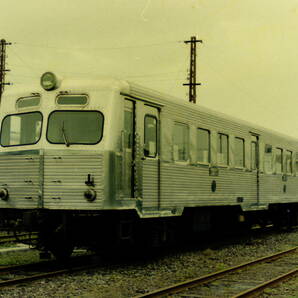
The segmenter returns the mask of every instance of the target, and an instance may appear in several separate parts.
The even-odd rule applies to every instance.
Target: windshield
[[[40,138],[41,133],[42,119],[42,114],[39,112],[33,112],[29,113],[25,113],[19,114],[9,115],[4,118],[2,122],[1,137],[1,146],[10,146],[25,145],[34,144],[38,142]]]
[[[96,111],[55,111],[50,114],[49,118],[47,134],[47,138],[49,142],[57,144],[65,144],[67,147],[71,144],[95,144],[101,141],[103,131],[103,127],[104,117],[100,112]]]

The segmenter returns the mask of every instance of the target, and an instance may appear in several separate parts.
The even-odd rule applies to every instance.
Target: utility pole
[[[9,72],[9,70],[5,68],[6,52],[6,47],[7,45],[11,45],[11,43],[7,43],[4,38],[0,42],[0,102],[1,104],[1,99],[5,84],[6,85],[10,85],[10,83],[5,83],[5,75],[8,70]]]
[[[200,43],[204,42],[201,40],[197,40],[195,36],[192,36],[190,40],[185,41],[183,42],[187,44],[190,43],[190,66],[189,79],[189,83],[182,84],[185,86],[189,86],[189,102],[197,103],[196,102],[196,87],[197,85],[201,85],[200,83],[196,83],[196,45],[198,42]]]

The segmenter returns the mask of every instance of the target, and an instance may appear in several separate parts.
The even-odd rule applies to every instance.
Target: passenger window
[[[151,115],[147,115],[145,116],[144,125],[144,155],[147,157],[156,157],[157,153],[157,120],[155,116]]]
[[[251,169],[254,170],[258,169],[258,138],[256,136],[252,136],[251,147]]]
[[[219,133],[218,135],[217,150],[217,156],[218,164],[221,165],[228,165],[229,163],[229,148],[228,135],[223,134]]]
[[[276,152],[275,165],[276,173],[282,173],[283,171],[283,150],[280,148],[275,148]]]
[[[206,163],[210,163],[210,131],[205,129],[200,129],[200,127],[197,131],[197,161],[199,162]]]
[[[265,145],[264,160],[264,167],[265,173],[272,173],[273,164],[272,161],[272,145],[267,144]]]
[[[245,152],[244,139],[236,137],[235,140],[235,166],[238,167],[245,167]]]
[[[187,125],[180,123],[176,123],[174,124],[173,145],[173,152],[174,160],[177,161],[186,161],[188,160],[189,152],[189,129]]]
[[[286,150],[286,172],[287,174],[291,174],[293,173],[292,164],[292,152],[288,150]]]

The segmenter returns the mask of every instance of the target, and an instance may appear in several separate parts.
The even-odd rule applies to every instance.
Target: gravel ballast
[[[140,258],[124,261],[106,260],[105,264],[96,269],[70,275],[65,275],[50,279],[38,281],[25,285],[21,285],[0,290],[0,297],[133,297],[152,290],[203,275],[264,256],[296,246],[298,246],[298,228],[291,232],[268,233],[257,236],[243,237],[239,240],[232,239],[217,244],[213,243],[204,247],[195,247],[173,251],[169,251],[156,257],[148,256],[144,255],[142,259]],[[262,297],[297,297],[298,289],[298,278],[295,278],[275,288],[266,290]]]

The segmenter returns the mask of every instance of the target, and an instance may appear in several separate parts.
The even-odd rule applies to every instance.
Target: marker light
[[[41,77],[40,83],[43,88],[48,91],[56,89],[58,85],[58,82],[57,78],[54,73],[50,72],[45,72]]]
[[[5,201],[8,200],[9,196],[9,193],[7,189],[6,188],[2,188],[1,190],[0,188],[0,199]]]
[[[87,189],[84,193],[84,197],[85,197],[87,201],[91,202],[95,200],[97,195],[96,191],[92,189]]]

